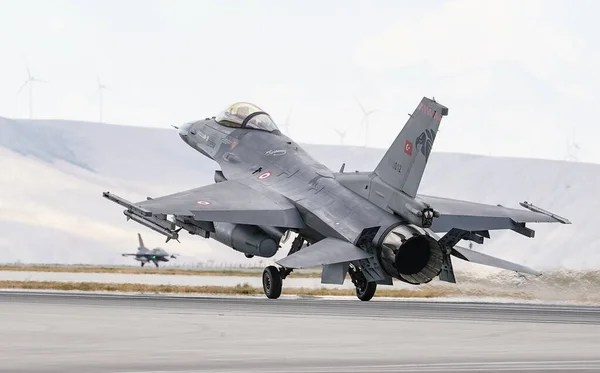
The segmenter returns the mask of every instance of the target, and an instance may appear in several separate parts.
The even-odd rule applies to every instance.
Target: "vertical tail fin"
[[[145,246],[142,238],[140,233],[138,233],[139,247],[140,248],[145,248]]]
[[[424,97],[378,165],[375,172],[384,182],[410,196],[415,197],[423,175],[442,117],[448,115],[448,108],[428,98]]]

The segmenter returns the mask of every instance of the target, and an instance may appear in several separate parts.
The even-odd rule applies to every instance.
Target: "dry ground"
[[[238,295],[263,295],[263,288],[253,287],[247,284],[239,284],[233,287],[219,286],[189,286],[167,285],[123,284],[112,284],[85,282],[18,281],[0,281],[0,289],[25,289],[48,290],[77,291],[102,291],[125,292],[156,293],[187,294],[215,294]],[[487,292],[473,289],[469,290],[441,287],[429,286],[414,290],[408,289],[378,288],[375,297],[420,298],[428,298],[454,296],[491,296]],[[284,287],[283,294],[313,296],[350,296],[355,294],[354,289],[326,289],[294,288]],[[507,292],[494,294],[494,296],[528,299],[532,297],[520,292]]]
[[[46,272],[90,273],[108,273],[131,274],[151,274],[174,275],[207,276],[228,276],[251,277],[258,277],[262,276],[262,269],[250,270],[202,270],[174,268],[138,268],[116,267],[101,267],[67,266],[25,265],[5,265],[0,267],[0,271],[23,271]],[[306,271],[298,271],[290,273],[289,277],[302,278],[320,278],[320,272]]]

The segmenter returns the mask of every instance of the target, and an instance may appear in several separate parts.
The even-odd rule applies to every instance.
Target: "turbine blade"
[[[22,55],[26,69],[28,76],[29,79],[33,78],[32,77],[27,61],[27,60],[24,54],[22,54]]]
[[[17,95],[21,92],[24,87],[29,83],[29,78],[28,81],[27,79],[19,89],[17,93]]]
[[[337,133],[338,133],[339,136],[343,137],[347,133],[348,129],[347,129],[343,131],[338,129],[334,127],[332,127],[333,130]]]
[[[358,99],[358,98],[355,97],[355,99],[359,106],[362,112],[366,115],[367,115],[367,113],[365,109]]]

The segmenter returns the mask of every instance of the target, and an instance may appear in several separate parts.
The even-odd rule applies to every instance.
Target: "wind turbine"
[[[348,129],[347,129],[343,131],[339,130],[336,128],[331,128],[339,135],[340,139],[340,145],[343,145],[344,141],[345,138],[348,132]]]
[[[109,88],[102,84],[98,75],[96,75],[97,81],[97,88],[95,92],[96,93],[97,92],[99,96],[99,105],[100,123],[102,123],[103,119],[103,99],[102,90],[107,89]]]
[[[18,96],[24,87],[28,85],[29,91],[29,118],[32,119],[32,101],[33,83],[36,82],[45,82],[45,81],[37,78],[33,75],[31,73],[26,60],[25,59],[25,64],[28,76],[27,80],[26,80],[20,88],[17,93]]]
[[[363,106],[358,99],[357,97],[356,100],[361,109],[363,113],[363,117],[361,121],[361,126],[364,125],[365,129],[365,146],[369,145],[368,144],[368,136],[369,130],[368,125],[369,125],[368,121],[368,117],[372,114],[378,110],[379,109],[374,109],[367,111]]]
[[[567,139],[567,160],[574,161],[578,161],[579,159],[578,154],[577,154],[581,149],[579,145],[575,140],[575,131],[573,128],[572,133],[572,137],[571,139]]]
[[[293,108],[293,105],[289,112],[284,123],[280,126],[286,129],[283,131],[282,131],[286,136],[290,136],[290,119]]]

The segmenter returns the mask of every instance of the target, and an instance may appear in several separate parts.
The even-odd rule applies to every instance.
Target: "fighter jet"
[[[140,261],[141,267],[144,267],[145,264],[149,262],[153,262],[157,268],[159,266],[158,262],[168,262],[170,258],[175,259],[177,255],[167,253],[164,249],[160,248],[155,248],[151,250],[145,246],[142,238],[140,233],[138,233],[138,237],[139,245],[137,253],[123,253],[122,256],[133,256],[135,260]]]
[[[532,239],[534,232],[525,223],[541,222],[571,224],[568,220],[526,202],[520,203],[524,210],[417,194],[442,118],[448,115],[448,108],[424,96],[374,171],[363,172],[334,172],[314,159],[297,143],[280,131],[268,113],[251,103],[241,102],[233,104],[216,116],[175,126],[186,144],[218,164],[213,184],[135,203],[130,202],[109,192],[103,192],[103,197],[126,207],[124,214],[131,219],[166,236],[167,240],[178,239],[181,230],[220,242],[246,255],[269,258],[275,255],[289,232],[297,234],[287,255],[264,269],[262,281],[267,298],[279,298],[283,280],[296,268],[322,267],[321,283],[342,284],[348,274],[356,289],[356,296],[364,302],[374,297],[378,285],[393,285],[393,279],[416,285],[427,283],[436,277],[443,281],[456,283],[451,258],[537,275],[538,271],[456,245],[462,240],[483,243],[492,230],[511,230]]]

